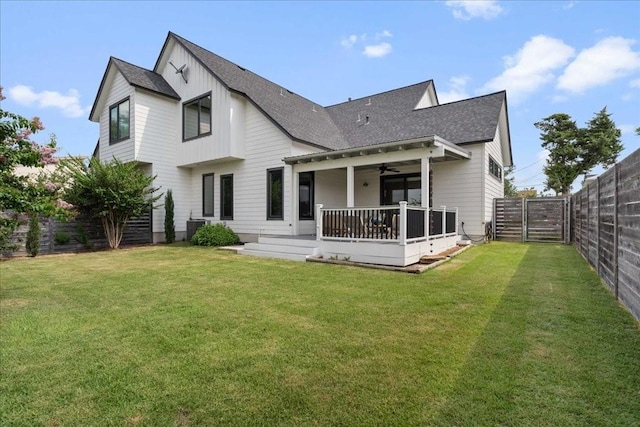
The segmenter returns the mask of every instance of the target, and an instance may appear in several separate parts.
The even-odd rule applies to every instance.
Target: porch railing
[[[316,205],[317,215],[317,240],[369,241],[394,242],[404,245],[415,242],[452,236],[458,234],[458,208],[448,209],[444,206],[434,209],[412,206],[408,206],[406,202],[401,202],[398,206],[369,207],[361,208],[325,208],[321,205]]]

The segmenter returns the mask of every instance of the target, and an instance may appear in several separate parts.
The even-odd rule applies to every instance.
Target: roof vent
[[[369,115],[366,115],[365,120],[365,125],[368,125],[369,123]]]
[[[361,121],[361,117],[359,112],[358,114],[358,118],[356,122],[357,123]]]
[[[368,98],[368,101],[366,105],[368,106],[371,105],[371,98]]]
[[[280,96],[283,96],[284,97],[283,89],[281,87],[280,89]]]
[[[315,105],[312,105],[312,111],[315,112],[316,112],[316,110]]]

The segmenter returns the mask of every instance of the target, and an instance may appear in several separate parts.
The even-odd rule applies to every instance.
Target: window
[[[283,220],[283,186],[284,168],[279,168],[277,169],[273,169],[267,170],[267,220]]]
[[[110,107],[109,112],[110,127],[109,130],[109,139],[110,143],[115,143],[129,138],[130,134],[130,102],[128,98]]]
[[[502,168],[490,155],[489,157],[489,171],[491,175],[492,175],[500,181],[502,181]]]
[[[409,174],[405,175],[396,175],[382,176],[380,188],[381,190],[381,205],[396,205],[401,201],[407,201],[409,205],[420,206],[422,202],[421,191],[422,179],[420,174]],[[433,204],[432,196],[433,192],[433,171],[429,170],[429,207]]]
[[[203,216],[214,216],[214,174],[213,173],[209,174],[202,175],[203,180],[202,185],[203,196],[202,197],[203,203],[202,212]]]
[[[233,220],[233,175],[231,174],[229,175],[224,175],[220,176],[220,218],[227,220]]]
[[[211,134],[211,93],[208,94],[187,102],[183,104],[183,141],[184,141]]]
[[[314,172],[304,172],[299,174],[299,219],[304,220],[314,220]]]

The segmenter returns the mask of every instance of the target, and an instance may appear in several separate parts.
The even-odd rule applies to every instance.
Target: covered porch
[[[314,236],[319,256],[356,262],[403,266],[418,262],[421,256],[436,254],[456,245],[460,238],[458,234],[459,216],[457,206],[434,206],[434,178],[433,165],[438,163],[469,160],[471,153],[436,136],[431,136],[416,140],[389,143],[360,148],[334,151],[286,158],[285,163],[292,166],[292,234]]]

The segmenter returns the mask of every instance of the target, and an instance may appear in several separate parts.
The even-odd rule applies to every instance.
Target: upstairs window
[[[109,112],[110,127],[109,128],[109,139],[110,143],[115,143],[129,138],[130,134],[130,102],[128,98],[110,107]]]
[[[502,181],[502,175],[503,171],[501,166],[490,156],[489,157],[489,171],[491,175],[492,175],[500,181]]]
[[[187,102],[183,104],[183,141],[192,139],[211,134],[211,92],[202,96]]]

